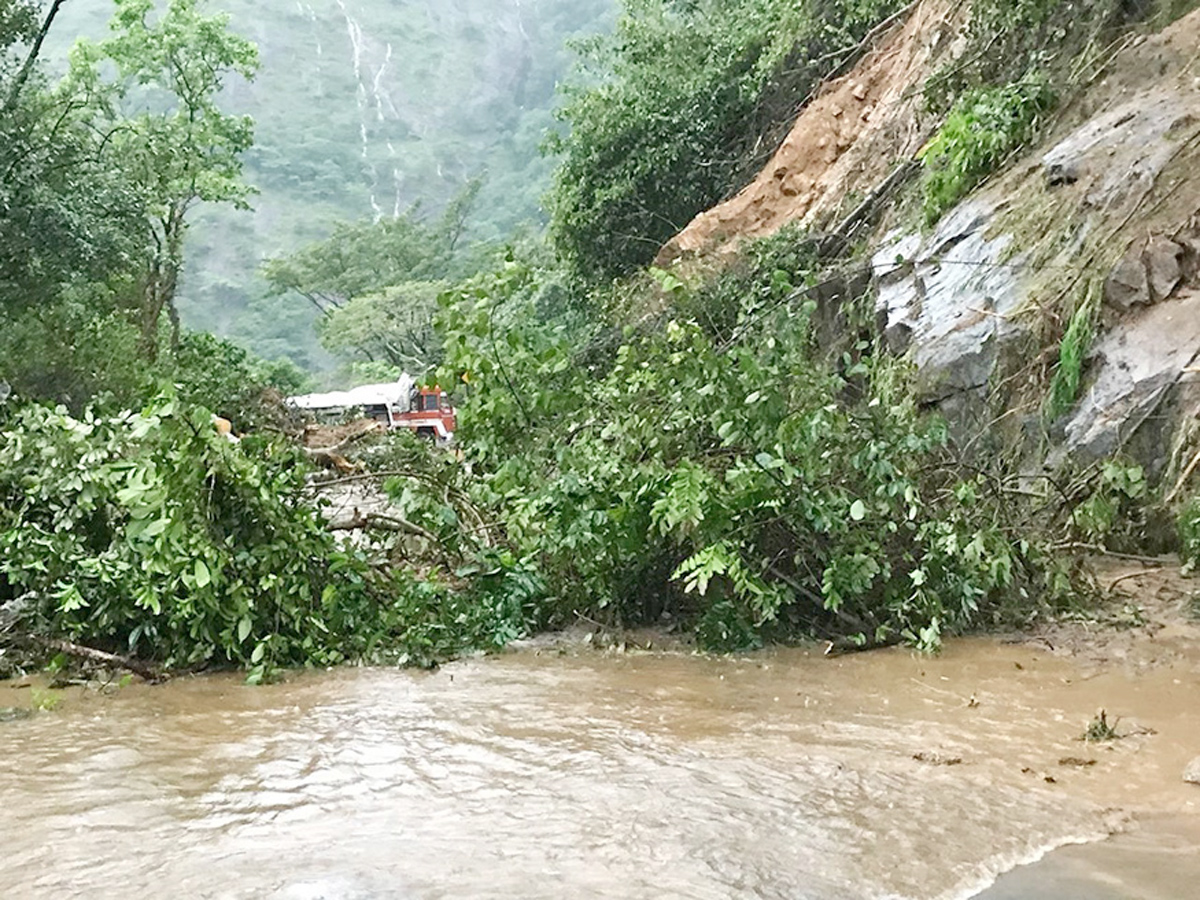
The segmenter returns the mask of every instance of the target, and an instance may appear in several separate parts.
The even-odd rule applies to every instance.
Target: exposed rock
[[[1200,784],[1200,755],[1192,760],[1185,768],[1183,775],[1183,781],[1194,784]]]
[[[1012,239],[1008,234],[989,239],[987,232],[999,209],[987,201],[967,201],[942,220],[931,238],[922,241],[919,235],[903,236],[886,243],[872,258],[877,280],[877,304],[890,344],[911,341],[911,355],[917,366],[920,395],[924,402],[940,402],[956,394],[986,388],[1004,343],[1021,335],[1024,329],[1010,318],[1023,299],[1020,256],[1005,259]]]
[[[1107,304],[1121,311],[1126,311],[1135,306],[1146,306],[1168,298],[1181,282],[1184,275],[1183,262],[1188,249],[1178,243],[1162,236],[1154,236],[1145,241],[1140,241],[1131,246],[1110,274],[1104,286],[1104,299]]]
[[[1095,378],[1085,389],[1080,401],[1065,427],[1065,451],[1085,463],[1116,451],[1158,406],[1163,397],[1200,353],[1200,291],[1186,291],[1176,298],[1136,312],[1102,337],[1095,348],[1098,364]]]
[[[1082,398],[1052,429],[1059,459],[1071,452],[1088,461],[1118,448],[1152,454],[1164,470],[1176,424],[1198,407],[1200,387],[1179,378],[1200,352],[1200,297],[1188,288],[1200,268],[1200,93],[1193,84],[1200,10],[1118,52],[1099,81],[1073,101],[1066,115],[1080,114],[1084,121],[1036,156],[1012,164],[951,210],[930,234],[895,230],[876,243],[871,259],[876,285],[876,319],[891,352],[906,354],[916,366],[919,397],[944,413],[957,437],[973,438],[1006,407],[1006,438],[1037,445],[1045,435],[1041,412],[1046,376],[1056,362],[1053,341],[1101,278],[1106,308],[1102,332],[1087,363]],[[849,195],[877,188],[927,141],[931,120],[921,112],[919,84],[955,50],[954,27],[960,8],[940,0],[919,0],[905,21],[881,37],[849,74],[831,82],[802,110],[791,133],[760,177],[733,199],[701,215],[662,250],[659,265],[690,253],[734,251],[741,239],[766,236],[788,223],[825,228]],[[822,310],[822,329],[837,332],[836,296]]]
[[[1185,250],[1182,246],[1164,237],[1153,237],[1148,241],[1143,257],[1153,301],[1157,302],[1168,298],[1182,280],[1182,262]]]
[[[1182,85],[1167,81],[1147,88],[1086,123],[1042,156],[1042,165],[1047,171],[1073,166],[1079,171],[1085,168],[1087,177],[1078,181],[1085,187],[1083,207],[1098,211],[1115,209],[1144,196],[1180,148],[1177,124],[1189,118],[1200,105],[1200,98]]]
[[[1120,311],[1126,311],[1136,305],[1149,305],[1151,301],[1150,289],[1146,269],[1140,249],[1135,247],[1130,249],[1112,271],[1104,284],[1104,302]]]
[[[888,347],[913,359],[922,401],[937,404],[958,435],[969,436],[991,420],[982,417],[997,385],[1024,364],[1037,307],[1050,308],[1087,288],[1088,265],[1103,265],[1111,246],[1130,245],[1103,285],[1106,304],[1124,314],[1108,334],[1100,337],[1089,369],[1091,380],[1072,415],[1055,430],[1065,442],[1052,461],[1073,453],[1086,462],[1122,447],[1172,389],[1200,349],[1200,297],[1181,286],[1195,266],[1195,254],[1179,214],[1189,195],[1162,177],[1170,165],[1173,178],[1192,178],[1188,153],[1196,127],[1180,125],[1200,120],[1200,94],[1179,80],[1156,80],[1076,129],[1041,157],[1043,178],[1034,167],[1016,168],[953,208],[930,235],[890,235],[874,255],[878,310]],[[1161,181],[1168,182],[1176,206],[1165,204],[1162,190],[1151,196]]]

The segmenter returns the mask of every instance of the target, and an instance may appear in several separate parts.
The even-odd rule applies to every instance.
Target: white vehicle
[[[452,437],[456,427],[456,416],[445,392],[437,388],[419,388],[412,377],[405,374],[395,382],[359,386],[350,390],[310,394],[287,398],[285,402],[296,408],[308,411],[320,418],[332,418],[342,416],[349,409],[361,408],[365,416],[384,423],[389,429],[407,428],[419,435],[446,441]]]

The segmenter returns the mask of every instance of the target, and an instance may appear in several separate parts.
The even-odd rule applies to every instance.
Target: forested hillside
[[[903,641],[932,651],[946,635],[1084,609],[1095,594],[1077,551],[1141,555],[1173,550],[1200,565],[1200,210],[1196,0],[973,0],[622,0],[612,31],[584,43],[585,65],[563,94],[545,232],[521,233],[543,183],[533,149],[547,128],[564,33],[605,23],[605,5],[392,4],[367,17],[349,0],[266,16],[246,3],[224,18],[196,0],[118,0],[112,35],[78,47],[62,82],[36,65],[39,27],[61,4],[0,1],[0,427],[0,610],[23,640],[72,640],[177,666],[234,663],[264,677],[279,666],[367,658],[427,663],[582,618],[608,626],[678,623],[710,650],[819,637],[842,649]],[[297,392],[296,374],[187,326],[212,326],[301,358],[316,315],[323,347],[357,378],[418,373],[442,412],[441,388],[456,409],[455,453],[368,419],[319,447],[279,393]],[[321,490],[353,491],[348,521],[323,520]],[[245,438],[229,442],[211,427],[215,412]]]
[[[336,222],[392,216],[418,204],[433,215],[472,178],[484,179],[467,226],[474,237],[497,239],[527,221],[541,227],[540,197],[549,186],[552,162],[540,156],[539,145],[553,125],[556,86],[572,66],[568,39],[609,29],[616,12],[613,0],[310,0],[288,3],[216,0],[208,8],[230,12],[232,29],[258,44],[261,65],[253,83],[232,80],[224,104],[254,117],[256,145],[245,157],[247,181],[262,192],[252,200],[254,213],[212,208],[198,210],[190,233],[180,307],[188,325],[236,338],[267,357],[286,355],[311,368],[328,364],[312,331],[313,309],[294,296],[270,297],[257,273],[261,260],[326,236]],[[51,56],[61,62],[76,34],[102,37],[113,8],[112,0],[74,0],[64,5],[50,37]]]

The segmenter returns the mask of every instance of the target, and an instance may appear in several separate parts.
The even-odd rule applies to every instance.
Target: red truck
[[[446,393],[436,386],[431,388],[418,388],[406,412],[390,404],[381,410],[386,416],[386,422],[390,428],[409,428],[418,435],[433,437],[443,441],[449,440],[456,428],[456,415]]]

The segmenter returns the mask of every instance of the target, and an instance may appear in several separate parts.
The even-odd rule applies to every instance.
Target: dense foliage
[[[0,425],[0,608],[13,608],[23,631],[64,636],[85,644],[155,660],[168,667],[243,666],[256,681],[279,666],[324,665],[364,658],[426,663],[476,647],[497,647],[525,633],[541,583],[507,554],[494,551],[461,568],[455,590],[435,576],[417,580],[404,568],[377,565],[383,559],[338,539],[321,516],[296,448],[255,437],[232,443],[216,432],[205,409],[163,396],[139,413],[71,416],[63,407],[26,406]]]
[[[158,11],[153,0],[116,0],[108,38],[102,42],[78,41],[72,50],[69,74],[60,88],[71,104],[89,111],[91,128],[101,135],[97,150],[110,167],[118,168],[140,204],[145,262],[140,273],[138,295],[143,354],[152,359],[158,354],[158,325],[164,312],[171,321],[173,343],[179,341],[180,323],[175,297],[183,264],[183,245],[191,209],[199,202],[226,203],[245,209],[252,190],[242,179],[242,155],[253,145],[253,119],[224,112],[219,103],[221,90],[233,76],[252,80],[258,64],[255,45],[228,30],[228,16],[204,14],[197,0],[174,0]]]
[[[572,65],[567,39],[610,29],[614,16],[614,0],[542,0],[518,3],[472,0],[444,3],[414,0],[307,0],[303,3],[264,3],[253,0],[208,0],[208,8],[229,13],[234,30],[259,45],[260,65],[255,82],[228,84],[224,108],[254,117],[256,144],[245,156],[246,180],[260,189],[249,212],[209,205],[195,209],[179,299],[184,325],[232,337],[267,358],[286,356],[314,371],[332,367],[313,333],[314,312],[304,304],[269,292],[257,271],[261,259],[283,255],[329,236],[336,222],[401,214],[417,200],[439,210],[469,181],[482,175],[480,202],[472,221],[472,238],[499,240],[521,222],[543,223],[539,201],[550,182],[552,163],[537,152],[545,131],[552,127],[556,86]],[[45,56],[56,72],[76,36],[104,37],[112,0],[68,0],[50,37]]]
[[[1177,524],[1181,546],[1181,557],[1184,564],[1185,571],[1193,573],[1200,564],[1200,497],[1192,496],[1185,504],[1179,515]]]
[[[216,433],[202,409],[189,412],[166,399],[137,414],[71,417],[65,410],[33,406],[18,412],[0,439],[0,559],[0,589],[10,597],[28,598],[22,617],[61,633],[185,666],[216,659],[251,666],[339,661],[369,648],[378,627],[378,579],[360,558],[340,550],[312,504],[303,499],[303,474],[289,458],[293,454],[259,444],[248,448],[232,445]]]
[[[120,0],[108,40],[78,45],[66,80],[50,87],[36,66],[35,35],[46,27],[24,3],[0,4],[0,202],[0,633],[69,640],[178,667],[236,664],[260,679],[279,666],[387,659],[424,665],[580,616],[611,623],[683,621],[707,649],[732,650],[810,635],[862,645],[902,640],[932,650],[946,634],[1000,620],[1022,620],[1072,587],[1042,540],[1053,523],[1066,545],[1122,543],[1145,522],[1146,478],[1138,467],[1109,461],[1040,494],[1001,460],[964,461],[942,422],[915,406],[906,365],[882,352],[866,273],[845,247],[787,230],[710,271],[639,269],[677,227],[748,178],[811,88],[854,53],[864,33],[901,5],[890,0],[628,0],[616,36],[587,44],[590,65],[567,94],[549,247],[524,239],[497,265],[492,247],[473,241],[469,217],[487,183],[454,177],[468,186],[435,218],[405,205],[399,169],[381,176],[366,123],[398,112],[355,71],[363,146],[351,161],[316,129],[304,134],[306,169],[289,175],[283,150],[269,140],[252,154],[258,170],[329,200],[349,178],[337,160],[368,169],[373,221],[339,225],[299,250],[271,255],[262,272],[278,302],[313,307],[323,345],[355,374],[382,380],[405,368],[453,392],[460,415],[459,446],[451,453],[409,435],[335,429],[336,445],[299,448],[282,439],[303,435],[273,391],[301,391],[302,376],[207,334],[179,330],[175,299],[191,214],[206,200],[244,207],[252,192],[241,176],[252,123],[227,109],[244,83],[217,99],[229,76],[253,74],[255,49],[193,0]],[[1039,49],[1051,40],[1091,42],[1118,13],[1096,2],[1075,22],[1060,23],[1049,0],[979,0],[959,68],[939,74],[927,94],[946,122],[923,152],[925,221],[931,224],[1033,134],[1053,100]],[[1077,397],[1097,307],[1084,301],[1069,320],[1045,411],[1051,419]],[[375,493],[346,523],[326,520],[321,499],[364,487]],[[1181,540],[1193,559],[1200,529],[1193,503],[1180,520]],[[240,443],[218,434],[211,414],[232,418]],[[985,57],[991,47],[1006,47],[1003,67]],[[342,476],[318,474],[314,459],[338,468]],[[371,51],[355,38],[357,64]]]
[[[37,4],[8,4],[0,28],[0,135],[0,199],[6,214],[0,218],[0,379],[21,398],[61,401],[77,413],[99,397],[117,406],[139,406],[165,381],[184,384],[184,394],[232,413],[246,407],[265,385],[296,385],[295,372],[259,364],[233,345],[179,331],[174,301],[189,213],[198,201],[223,201],[242,206],[251,191],[241,180],[241,157],[252,138],[252,122],[217,107],[217,95],[231,78],[253,74],[255,47],[230,32],[226,17],[207,14],[195,0],[177,0],[156,11],[150,0],[122,0],[115,4],[108,38],[77,43],[68,73],[57,85],[46,82],[38,55],[56,25],[60,4],[48,5],[39,17]],[[164,319],[172,323],[171,336],[160,339],[159,326]]]
[[[561,160],[549,198],[552,237],[559,254],[575,274],[594,280],[627,274],[652,259],[660,246],[697,214],[752,177],[771,152],[804,96],[854,48],[868,29],[902,4],[889,0],[804,0],[706,0],[684,3],[673,0],[626,0],[615,35],[584,43],[585,64],[560,113],[571,130],[548,146]]]
[[[485,247],[462,240],[468,214],[480,186],[478,181],[467,186],[434,223],[427,222],[415,208],[397,217],[359,224],[339,224],[330,237],[264,263],[263,272],[274,293],[300,295],[321,313],[315,327],[325,348],[343,363],[376,363],[393,371],[425,372],[441,355],[432,327],[437,295],[451,283],[474,272],[486,257]]]
[[[986,481],[961,480],[947,464],[945,432],[936,420],[923,419],[905,396],[903,370],[874,357],[870,341],[855,341],[829,363],[813,338],[814,301],[805,300],[805,270],[773,268],[777,255],[738,280],[744,291],[734,330],[719,335],[692,321],[671,319],[645,333],[629,333],[609,360],[590,371],[579,363],[588,346],[559,325],[537,323],[529,301],[537,273],[513,261],[504,272],[446,296],[440,322],[447,342],[442,380],[468,381],[459,435],[518,552],[537,560],[559,609],[638,622],[667,612],[692,616],[704,645],[728,650],[757,643],[766,636],[849,635],[870,642],[902,637],[927,648],[937,646],[941,635],[987,619],[1041,577],[1027,545],[1006,524]],[[780,256],[795,258],[780,242]]]

